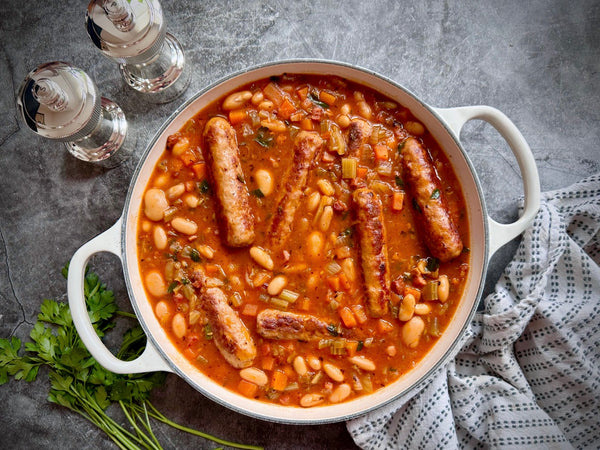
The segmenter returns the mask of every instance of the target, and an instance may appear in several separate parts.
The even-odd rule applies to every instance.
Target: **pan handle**
[[[515,222],[508,224],[501,224],[489,217],[488,222],[490,241],[490,248],[488,259],[501,247],[523,232],[532,222],[539,208],[540,202],[540,185],[538,172],[532,152],[525,139],[516,126],[504,113],[490,106],[467,106],[452,108],[434,108],[435,112],[442,118],[459,141],[460,139],[460,132],[466,122],[477,119],[485,121],[494,127],[506,141],[516,158],[523,179],[524,191],[524,207],[520,216]]]
[[[143,354],[131,361],[124,361],[117,358],[110,352],[97,335],[93,327],[87,311],[84,290],[85,271],[88,261],[95,253],[108,252],[115,254],[121,259],[121,231],[122,219],[119,219],[114,225],[79,248],[72,257],[69,267],[67,284],[69,304],[74,324],[82,340],[89,351],[99,364],[105,368],[115,373],[126,374],[140,373],[158,371],[172,371],[148,338]]]

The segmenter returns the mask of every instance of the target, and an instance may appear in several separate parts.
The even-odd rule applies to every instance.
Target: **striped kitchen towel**
[[[506,268],[493,293],[484,300],[485,310],[477,314],[466,336],[463,347],[448,365],[440,369],[420,391],[366,415],[348,422],[347,427],[358,446],[368,449],[407,448],[581,448],[600,448],[600,175],[594,175],[565,189],[542,194],[541,208],[533,224],[524,234],[513,261]]]

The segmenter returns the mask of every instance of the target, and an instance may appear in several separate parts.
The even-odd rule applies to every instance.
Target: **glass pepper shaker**
[[[183,50],[179,42],[171,34],[167,33],[161,6],[157,0],[93,0],[89,3],[86,18],[86,29],[93,43],[104,55],[118,63],[122,76],[127,84],[138,92],[146,94],[148,99],[156,103],[166,103],[181,95],[189,84],[189,71],[185,70],[185,59]]]
[[[82,70],[63,62],[51,62],[41,65],[29,73],[21,84],[17,99],[17,107],[24,122],[33,132],[46,138],[64,143],[71,154],[84,161],[100,163],[104,166],[111,167],[116,166],[130,155],[132,146],[131,142],[124,146],[127,134],[127,124],[124,113],[116,103],[99,95],[97,87],[88,75]]]

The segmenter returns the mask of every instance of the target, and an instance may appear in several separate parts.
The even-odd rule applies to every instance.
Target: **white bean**
[[[167,235],[164,229],[164,228],[159,225],[154,226],[153,234],[153,238],[155,245],[156,249],[163,250],[167,247],[168,241]]]
[[[164,301],[160,301],[156,304],[155,309],[155,313],[158,319],[162,322],[168,319],[170,314],[170,312],[168,304]]]
[[[343,114],[342,114],[337,117],[337,123],[340,127],[344,129],[348,127],[350,124],[350,119],[347,115]]]
[[[264,99],[264,94],[261,92],[263,91],[256,91],[258,92],[254,93],[251,99],[252,104],[257,105],[261,103]]]
[[[241,91],[230,94],[223,102],[222,108],[227,111],[241,108],[245,103],[251,99],[253,95],[250,91]]]
[[[415,296],[411,294],[407,294],[402,301],[398,314],[398,319],[405,322],[411,319],[414,313],[416,302]]]
[[[303,407],[310,407],[315,406],[323,402],[325,397],[321,394],[315,393],[308,393],[303,396],[300,400],[300,405]]]
[[[363,356],[354,356],[347,359],[352,363],[353,364],[354,364],[361,369],[367,371],[375,371],[376,367],[375,363],[371,360]]]
[[[402,328],[402,340],[407,346],[411,348],[415,348],[418,344],[425,327],[425,323],[421,317],[417,316],[413,316]]]
[[[258,169],[254,175],[257,185],[260,190],[265,196],[269,196],[273,192],[274,188],[274,181],[271,172],[267,170],[263,169]]]
[[[201,245],[197,247],[198,252],[204,257],[208,259],[212,259],[214,257],[215,253],[214,249],[208,245]]]
[[[332,206],[325,206],[319,220],[319,229],[324,232],[325,232],[329,229],[333,216],[333,210]]]
[[[325,237],[321,232],[317,231],[312,231],[309,235],[307,239],[307,253],[313,257],[317,257],[321,256],[324,248],[325,242]]]
[[[168,199],[172,201],[180,197],[185,191],[185,185],[184,183],[180,183],[175,185],[168,188],[166,194]]]
[[[193,194],[188,194],[184,196],[183,200],[188,207],[193,209],[197,207],[199,203],[199,198],[197,195]]]
[[[317,181],[317,185],[319,189],[323,195],[332,196],[335,194],[335,190],[333,186],[328,180],[324,179],[320,179]]]
[[[305,359],[302,356],[298,355],[293,361],[293,365],[294,369],[299,376],[305,376],[308,371],[308,370]]]
[[[321,199],[321,195],[318,191],[314,191],[309,195],[307,203],[307,208],[309,212],[311,212],[315,211],[318,207]]]
[[[248,368],[241,369],[239,373],[242,379],[246,380],[259,386],[265,386],[268,382],[268,378],[266,374],[261,370],[255,367],[248,367]]]
[[[186,137],[182,137],[178,139],[178,141],[172,146],[171,151],[174,156],[178,156],[182,155],[185,151],[187,151],[190,145],[189,139]]]
[[[279,275],[272,279],[267,288],[267,292],[272,296],[276,296],[280,294],[287,284],[287,279],[284,275]]]
[[[148,272],[145,278],[146,283],[146,287],[151,294],[157,297],[160,297],[167,294],[167,287],[163,277],[161,273],[155,270]]]
[[[341,382],[344,380],[344,376],[342,370],[338,367],[331,363],[325,362],[327,363],[323,363],[323,369],[328,376],[333,380],[337,382]]]
[[[152,188],[147,191],[144,197],[145,208],[144,211],[146,216],[151,220],[156,221],[161,221],[164,217],[164,212],[168,207],[168,203],[164,191],[156,188]]]
[[[274,264],[272,259],[270,255],[263,249],[260,247],[254,246],[250,248],[250,255],[255,262],[261,266],[268,270],[273,270]]]
[[[172,325],[172,330],[174,334],[178,339],[182,339],[185,335],[187,330],[187,323],[185,318],[182,313],[178,313],[173,316],[171,327]]]
[[[321,369],[322,366],[321,361],[318,357],[311,355],[307,357],[307,361],[309,365],[312,369],[316,371]]]
[[[419,303],[415,305],[414,312],[417,315],[426,315],[430,313],[431,311],[431,307],[429,304],[425,303]]]
[[[438,280],[439,281],[438,290],[438,297],[439,301],[443,303],[446,302],[449,296],[449,288],[450,288],[448,276],[446,275],[441,275]]]
[[[349,396],[351,392],[351,388],[349,384],[343,383],[336,387],[330,395],[329,400],[333,403],[338,403],[344,400]]]
[[[198,228],[197,224],[195,222],[185,218],[178,217],[171,220],[171,224],[174,229],[179,232],[188,235],[192,235],[196,233]]]
[[[405,130],[412,134],[416,136],[420,136],[424,134],[425,130],[422,124],[418,122],[414,121],[407,121],[404,125]]]

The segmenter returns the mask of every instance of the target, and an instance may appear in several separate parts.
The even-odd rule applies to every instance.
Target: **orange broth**
[[[465,202],[458,180],[439,145],[407,109],[372,90],[332,76],[287,75],[261,80],[238,89],[253,94],[236,110],[224,111],[223,98],[200,111],[176,134],[172,136],[146,187],[164,190],[169,204],[162,220],[149,220],[142,209],[138,226],[138,259],[150,303],[173,342],[190,361],[215,382],[258,400],[293,406],[312,405],[301,398],[316,398],[315,406],[350,400],[386,386],[412,369],[428,352],[448,326],[460,302],[468,270],[468,249],[450,262],[440,263],[429,254],[409,192],[404,188],[398,148],[409,135],[419,137],[428,150],[440,180],[443,195],[464,243],[469,242]],[[294,219],[293,231],[283,252],[273,253],[274,270],[266,270],[250,258],[248,248],[233,249],[225,246],[217,217],[217,204],[205,161],[204,127],[209,118],[217,115],[230,119],[235,129],[245,181],[249,191],[251,210],[256,219],[256,244],[260,247],[285,186],[286,171],[293,158],[293,138],[300,129],[317,131],[326,142],[310,172],[307,186]],[[362,151],[356,175],[377,193],[383,204],[392,290],[389,313],[380,319],[366,316],[360,254],[351,197],[353,178],[342,178],[342,151],[334,145],[336,136],[348,142],[347,118],[362,117],[370,122],[374,130]],[[221,288],[252,335],[258,351],[252,366],[266,375],[267,384],[244,381],[239,370],[230,366],[216,349],[199,302],[203,300],[190,288],[189,275],[200,266],[211,276],[222,281]],[[331,337],[308,342],[264,339],[256,333],[256,314],[266,308],[309,314],[329,322]],[[450,290],[446,301],[417,299],[417,309],[426,326],[415,346],[404,343],[401,331],[407,322],[397,318],[407,292],[419,298],[426,282],[438,282],[446,275]],[[318,180],[325,180],[334,188],[332,222],[321,225],[319,207],[314,209],[316,197],[326,196]],[[285,288],[299,296],[294,302],[267,294],[269,283],[280,274],[287,280]],[[316,230],[325,240],[325,257],[316,258],[306,254],[308,235]],[[170,224],[175,217],[183,217],[197,224],[197,232],[190,235],[178,232]],[[272,192],[260,192],[256,174],[259,168],[269,172],[273,181]],[[342,370],[344,381],[333,380],[323,368],[327,362]],[[375,368],[357,365],[353,356],[364,356]],[[349,385],[351,393],[335,396],[341,384]],[[152,272],[155,280],[147,281]]]

